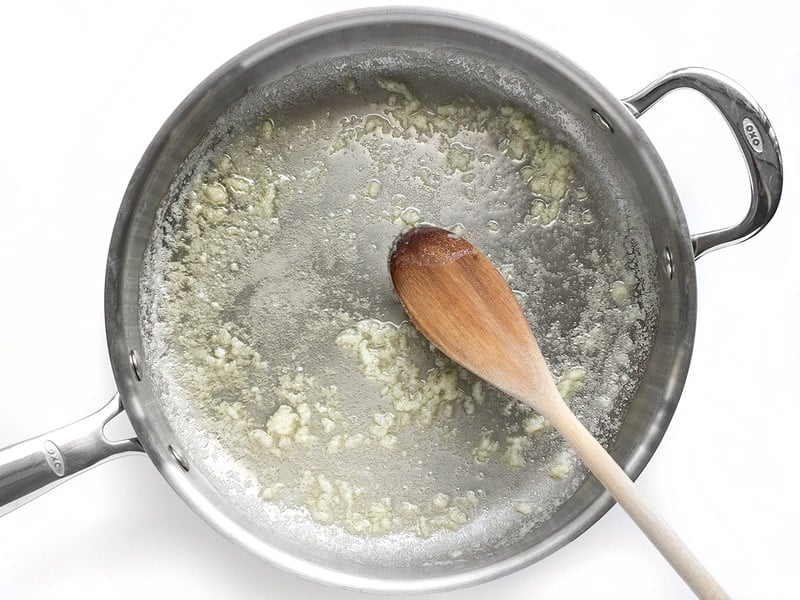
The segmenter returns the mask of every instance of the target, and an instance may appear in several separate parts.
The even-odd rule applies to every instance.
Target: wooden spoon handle
[[[553,425],[573,447],[586,465],[617,501],[665,558],[699,598],[721,600],[730,598],[726,593],[673,530],[649,507],[629,477],[567,407],[562,403],[562,407],[547,411],[547,417]]]

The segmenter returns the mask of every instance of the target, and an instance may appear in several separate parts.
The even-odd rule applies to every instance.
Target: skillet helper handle
[[[26,440],[0,450],[0,517],[48,491],[77,474],[108,460],[126,453],[144,451],[136,438],[110,442],[104,435],[103,428],[109,421],[124,410],[118,394],[100,410],[76,422],[37,437]]]
[[[776,137],[768,118],[756,101],[737,83],[723,75],[712,70],[700,68],[685,68],[668,73],[644,89],[622,101],[635,117],[641,115],[666,94],[680,88],[690,88],[703,94],[720,112],[730,127],[743,154],[749,174],[751,189],[751,203],[745,219],[734,226],[693,235],[692,242],[695,259],[714,249],[725,247],[748,239],[765,227],[776,211],[782,191],[783,171],[781,155]]]

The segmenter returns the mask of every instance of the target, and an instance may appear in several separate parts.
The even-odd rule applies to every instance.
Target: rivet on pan
[[[662,260],[664,271],[668,278],[672,280],[674,273],[674,265],[671,250],[666,246],[662,252]]]
[[[138,359],[135,350],[131,350],[129,356],[131,366],[134,374],[137,380],[140,381],[142,380],[141,372],[138,363]]]
[[[168,445],[168,449],[173,458],[182,469],[187,472],[189,471],[189,467],[188,463],[179,450],[177,450],[173,445]]]
[[[592,109],[591,112],[593,118],[598,125],[605,130],[613,134],[614,129],[605,117],[595,109]]]

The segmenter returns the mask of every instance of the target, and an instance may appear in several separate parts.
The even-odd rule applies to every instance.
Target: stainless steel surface
[[[751,186],[751,202],[747,214],[740,223],[726,228],[692,235],[692,244],[697,258],[712,250],[741,242],[758,233],[770,221],[778,207],[783,183],[783,169],[780,151],[775,133],[765,113],[752,97],[740,86],[728,77],[708,69],[696,68],[685,68],[668,73],[637,93],[623,101],[637,118],[668,93],[681,88],[693,89],[704,95],[720,112],[729,126],[745,159]]]
[[[538,560],[580,535],[610,507],[613,501],[593,478],[587,478],[576,494],[544,525],[523,538],[492,553],[476,553],[449,564],[418,564],[400,567],[370,565],[343,559],[331,548],[310,547],[244,521],[231,502],[194,468],[187,472],[176,465],[168,448],[177,442],[173,428],[153,400],[153,390],[145,365],[143,381],[135,381],[127,364],[131,349],[144,356],[138,324],[139,273],[155,215],[181,162],[228,105],[250,87],[277,80],[294,69],[334,57],[390,46],[395,51],[433,49],[482,54],[489,64],[499,64],[532,82],[554,101],[555,111],[584,141],[583,151],[598,158],[593,166],[599,172],[616,174],[608,182],[615,195],[643,203],[654,247],[672,249],[675,276],[659,280],[662,303],[656,343],[637,396],[620,431],[613,455],[633,477],[640,473],[658,445],[676,405],[685,378],[693,341],[695,317],[694,257],[685,221],[675,191],[652,145],[624,105],[587,74],[551,50],[517,34],[473,19],[436,12],[398,9],[358,12],[321,19],[292,29],[260,43],[229,62],[197,88],[172,115],[146,152],[123,200],[109,255],[107,283],[107,328],[110,353],[120,391],[137,434],[158,468],[184,500],[222,534],[276,565],[311,579],[354,589],[402,592],[451,589],[490,580]],[[614,131],[599,127],[591,110],[601,113]]]
[[[78,474],[109,460],[125,454],[142,452],[141,446],[136,439],[111,441],[106,438],[103,430],[106,424],[123,410],[119,395],[115,395],[105,406],[96,412],[72,424],[18,443],[0,450],[0,516],[4,515]]]
[[[278,566],[314,580],[355,589],[403,592],[457,588],[498,577],[538,560],[577,537],[611,507],[611,498],[590,478],[544,527],[493,555],[471,556],[469,561],[443,565],[416,565],[404,568],[377,568],[339,559],[330,549],[303,546],[256,529],[231,507],[230,499],[209,484],[199,469],[187,469],[172,427],[155,400],[139,332],[138,303],[140,269],[157,211],[180,164],[224,109],[250,87],[276,80],[295,69],[334,56],[385,46],[396,48],[444,48],[458,52],[478,52],[529,78],[559,102],[559,113],[569,115],[571,127],[585,136],[586,145],[600,157],[597,168],[617,175],[612,183],[622,195],[644,205],[654,248],[668,248],[672,267],[659,278],[662,303],[656,343],[636,398],[626,418],[613,453],[629,474],[638,475],[654,452],[672,416],[686,376],[694,337],[696,294],[693,247],[674,188],[652,145],[626,108],[589,75],[549,49],[518,34],[471,18],[424,10],[380,9],[337,15],[297,26],[259,43],[228,62],[193,91],[158,132],[135,171],[121,206],[109,251],[106,284],[106,327],[112,365],[123,403],[142,446],[170,484],[191,507],[223,535]],[[598,125],[593,114],[602,115],[607,127]],[[131,366],[133,356],[139,356],[139,367]]]

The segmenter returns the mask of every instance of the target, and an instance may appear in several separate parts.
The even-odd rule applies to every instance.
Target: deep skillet
[[[305,546],[250,520],[194,459],[159,402],[150,375],[160,368],[148,362],[140,325],[140,277],[153,227],[176,173],[222,113],[250,88],[283,81],[293,73],[343,55],[357,56],[372,52],[403,56],[418,68],[421,56],[433,59],[452,53],[484,60],[533,85],[515,98],[547,122],[564,123],[563,134],[585,154],[595,156],[587,165],[604,178],[604,188],[638,203],[656,260],[655,281],[659,290],[658,322],[651,350],[612,450],[615,457],[631,476],[638,475],[654,452],[672,416],[686,376],[693,342],[696,309],[694,260],[707,251],[752,237],[769,221],[778,205],[782,181],[780,155],[769,121],[753,100],[727,78],[701,69],[675,71],[622,103],[589,76],[554,52],[515,33],[467,18],[429,11],[381,10],[338,15],[307,23],[271,37],[231,60],[193,91],[160,130],[137,167],[120,209],[109,252],[106,288],[106,318],[109,349],[119,393],[109,405],[83,421],[5,449],[0,456],[0,501],[5,512],[85,469],[120,454],[144,450],[180,496],[217,530],[270,562],[312,579],[352,588],[391,591],[449,589],[493,578],[540,559],[575,538],[608,510],[611,501],[591,477],[544,524],[489,556],[482,552],[463,554],[451,563],[391,565],[363,564],[330,548]],[[752,206],[744,222],[725,230],[690,236],[675,192],[661,161],[634,119],[666,93],[680,87],[692,87],[705,95],[721,110],[745,156],[753,185]],[[103,437],[102,425],[124,408],[136,431],[137,439],[111,443]],[[427,75],[417,69],[423,83]]]

